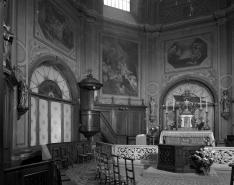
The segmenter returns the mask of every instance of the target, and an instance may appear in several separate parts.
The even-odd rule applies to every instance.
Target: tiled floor
[[[202,183],[197,181],[183,180],[169,179],[149,178],[143,177],[142,174],[145,169],[137,168],[135,168],[135,173],[136,177],[137,185],[229,185],[230,183],[230,175],[231,175],[230,171],[216,171],[219,177],[219,182],[213,183]],[[99,185],[98,180],[95,180],[95,166],[94,159],[92,162],[81,164],[75,164],[73,168],[71,166],[67,171],[67,175],[79,185]],[[121,170],[121,173],[124,173],[124,170]]]

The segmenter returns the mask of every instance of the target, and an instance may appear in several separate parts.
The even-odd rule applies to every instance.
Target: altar
[[[167,130],[163,130],[160,135],[160,139],[159,144],[169,144],[174,145],[172,144],[179,145],[210,145],[214,147],[215,145],[215,141],[213,133],[211,130],[193,131],[177,131]]]
[[[211,99],[207,100],[207,97],[198,96],[192,92],[191,93],[189,88],[184,90],[183,94],[179,95],[174,90],[172,96],[166,98],[165,105],[162,106],[165,107],[165,117],[160,135],[158,149],[158,164],[157,168],[161,170],[180,173],[193,173],[196,171],[190,168],[191,160],[191,156],[198,150],[206,146],[210,146],[215,147],[215,141],[212,129],[213,128],[209,119],[209,108],[212,104],[210,103]]]

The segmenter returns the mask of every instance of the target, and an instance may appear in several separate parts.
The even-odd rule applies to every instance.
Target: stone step
[[[219,178],[215,170],[211,167],[210,171],[210,175],[209,176],[205,176],[201,174],[193,173],[177,173],[161,170],[157,169],[157,166],[155,165],[153,165],[151,166],[143,172],[143,177],[147,177],[163,179],[172,179],[185,180],[189,180],[199,182],[207,182],[215,183],[219,182]]]

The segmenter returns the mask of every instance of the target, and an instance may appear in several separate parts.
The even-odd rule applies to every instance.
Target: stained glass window
[[[62,100],[62,92],[59,87],[56,83],[50,80],[45,80],[47,81],[42,82],[39,87],[39,91],[37,91],[41,94],[48,96],[57,98],[61,98]]]
[[[30,116],[31,122],[30,126],[31,136],[31,146],[43,145],[48,143],[69,142],[71,141],[71,125],[72,105],[70,93],[69,86],[66,79],[58,69],[54,66],[41,65],[33,72],[30,83],[31,95],[31,103]]]
[[[32,91],[32,92],[44,94],[44,92],[42,92],[42,89],[47,91],[49,96],[49,89],[54,88],[54,90],[58,92],[60,88],[60,90],[62,94],[62,99],[69,100],[70,100],[70,92],[68,84],[66,80],[63,76],[61,72],[54,66],[51,66],[41,65],[33,72],[30,83],[30,88]],[[48,88],[46,89],[43,88]]]

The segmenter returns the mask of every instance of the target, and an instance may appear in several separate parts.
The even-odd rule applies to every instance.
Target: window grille
[[[104,5],[113,7],[119,9],[130,12],[130,0],[104,0]]]

